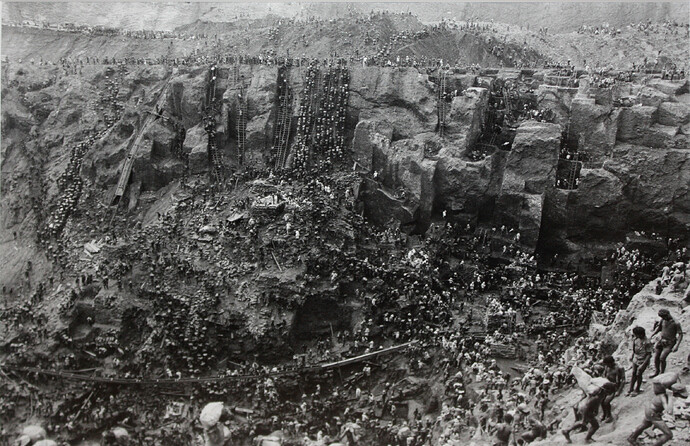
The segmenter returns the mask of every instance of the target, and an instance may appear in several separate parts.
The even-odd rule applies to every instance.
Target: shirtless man
[[[569,428],[561,431],[568,443],[571,443],[570,434],[573,430],[577,430],[588,425],[590,426],[584,441],[586,443],[591,443],[593,434],[598,430],[600,426],[597,420],[597,413],[602,401],[607,394],[616,390],[612,383],[611,387],[598,389],[597,391],[586,398],[576,410],[582,417]]]
[[[510,442],[510,438],[513,433],[512,422],[513,424],[513,417],[511,413],[506,413],[503,417],[503,422],[502,422],[496,426],[496,432],[495,436],[496,438],[492,446],[509,446]]]
[[[665,372],[666,364],[666,360],[669,354],[677,351],[683,338],[681,326],[673,319],[670,313],[667,309],[663,308],[657,313],[661,319],[656,325],[651,337],[652,338],[657,334],[662,333],[655,347],[655,373],[651,376],[654,377]]]
[[[643,421],[627,439],[631,446],[639,446],[637,439],[640,434],[645,430],[653,426],[662,432],[662,436],[657,439],[653,446],[661,446],[672,439],[673,435],[670,429],[662,419],[664,411],[673,414],[673,406],[672,401],[670,401],[666,392],[667,388],[661,388],[654,391],[655,394],[645,409],[645,415]],[[675,397],[684,398],[688,397],[687,389],[682,384],[673,384],[669,389]]]
[[[603,399],[601,403],[602,413],[603,411],[603,417],[602,421],[605,423],[609,423],[613,421],[611,410],[611,402],[615,396],[620,395],[624,389],[625,385],[625,370],[616,364],[614,358],[611,356],[606,356],[603,361],[604,367],[605,367],[603,376],[616,385],[616,391],[607,394]]]

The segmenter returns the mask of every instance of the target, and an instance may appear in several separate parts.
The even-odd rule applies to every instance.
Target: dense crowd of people
[[[108,208],[95,206],[96,196],[81,197],[85,185],[80,173],[85,153],[112,127],[123,110],[117,81],[108,77],[98,105],[103,118],[96,131],[71,149],[69,164],[57,184],[60,193],[40,237],[55,273],[19,297],[2,287],[19,304],[2,310],[2,320],[15,335],[8,346],[10,366],[34,366],[46,369],[95,371],[131,380],[195,378],[200,381],[177,386],[173,395],[191,402],[184,416],[153,392],[130,392],[113,386],[56,384],[53,394],[30,383],[36,376],[0,384],[4,394],[0,416],[13,417],[27,401],[35,415],[50,421],[46,429],[68,442],[89,432],[104,432],[104,443],[119,441],[110,427],[119,423],[134,427],[126,436],[135,444],[187,444],[202,438],[196,420],[201,403],[213,399],[231,401],[246,414],[226,432],[236,442],[278,430],[294,440],[321,444],[342,440],[411,446],[456,444],[469,438],[493,436],[503,446],[512,438],[527,443],[554,433],[562,415],[553,403],[555,395],[574,386],[573,366],[611,382],[587,394],[575,425],[561,432],[569,442],[573,431],[588,425],[590,441],[600,425],[593,414],[600,406],[608,423],[627,378],[610,355],[612,346],[583,335],[582,329],[594,321],[608,325],[665,262],[655,292],[682,292],[687,286],[687,249],[671,250],[665,259],[621,245],[591,271],[566,270],[526,249],[516,228],[479,225],[438,217],[424,237],[410,236],[394,226],[379,228],[368,224],[355,194],[363,179],[378,182],[377,174],[352,173],[342,167],[345,150],[345,122],[350,77],[346,60],[284,59],[260,56],[195,57],[190,63],[308,64],[298,112],[294,149],[285,162],[295,169],[243,170],[227,181],[234,188],[212,187],[200,178],[182,178],[169,206],[140,221],[116,220],[107,226]],[[640,392],[642,376],[654,357],[654,375],[664,375],[667,359],[682,341],[682,332],[669,311],[659,311],[660,320],[650,337],[661,336],[653,348],[640,326],[633,329],[631,396]],[[525,119],[548,120],[547,113],[525,104],[509,109],[506,91],[493,91],[490,110],[499,129]],[[407,342],[412,344],[392,360],[367,362],[341,372],[309,368]],[[211,155],[215,149],[217,65],[211,66],[204,122]],[[59,316],[74,322],[51,334],[41,305],[48,293],[58,304]],[[631,443],[660,416],[666,392],[684,393],[670,384],[655,393],[651,415],[631,436]],[[442,22],[425,32],[459,29],[482,33],[492,31],[488,24]],[[107,328],[100,315],[77,304],[84,301],[105,312],[121,313],[121,329]],[[416,59],[364,58],[363,63],[416,66]],[[412,408],[407,401],[433,392],[435,409]],[[63,229],[80,204],[93,210],[74,221],[75,230],[65,236]],[[47,336],[55,344],[55,356],[33,355],[30,350],[44,344]],[[101,244],[84,258],[81,243],[97,234]],[[391,40],[396,44],[427,37],[423,33],[402,33]],[[494,359],[501,355],[522,364],[514,373]],[[148,59],[103,59],[104,63],[149,63]],[[354,301],[358,308],[350,323],[340,323]],[[62,61],[63,66],[76,73],[83,61]],[[412,377],[437,378],[440,390]],[[59,391],[65,402],[56,409],[51,400]],[[404,379],[393,381],[397,368],[409,371]],[[607,282],[599,278],[604,262],[610,272]],[[323,307],[312,313],[308,304],[321,300]],[[203,382],[210,373],[227,381]],[[443,61],[422,60],[433,67],[445,66]],[[129,309],[119,307],[124,300],[138,303]],[[169,38],[163,35],[144,34],[136,38]],[[32,265],[25,266],[29,285]],[[157,60],[177,64],[177,58]]]

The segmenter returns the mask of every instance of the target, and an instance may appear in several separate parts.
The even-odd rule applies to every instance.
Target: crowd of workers
[[[553,394],[575,383],[569,372],[574,364],[617,385],[612,393],[609,386],[588,396],[580,412],[581,423],[590,425],[589,440],[599,427],[593,409],[601,406],[606,420],[612,419],[611,400],[624,380],[599,341],[578,336],[578,330],[596,317],[606,324],[652,276],[658,260],[621,246],[608,260],[613,269],[610,285],[584,274],[537,270],[535,257],[521,249],[519,232],[507,227],[479,228],[444,220],[438,233],[410,249],[411,238],[397,230],[372,229],[357,212],[354,190],[358,177],[325,175],[297,180],[288,171],[241,182],[245,194],[228,195],[196,180],[180,185],[185,197],[151,223],[97,228],[102,218],[80,223],[83,233],[103,231],[106,240],[101,252],[85,261],[46,241],[60,275],[60,281],[41,282],[27,302],[3,311],[3,321],[22,333],[9,345],[16,363],[75,369],[107,360],[114,371],[126,377],[149,376],[153,370],[165,377],[197,377],[221,369],[225,375],[257,374],[261,379],[195,385],[190,395],[195,403],[219,397],[251,406],[248,422],[235,424],[229,435],[239,439],[280,428],[290,436],[333,440],[368,435],[378,444],[449,444],[466,439],[470,429],[478,435],[495,435],[499,444],[507,444],[511,434],[526,443],[555,432]],[[315,289],[334,306],[352,294],[361,302],[361,322],[333,331],[308,348],[308,364],[341,359],[346,355],[369,353],[389,343],[416,342],[402,357],[411,372],[426,375],[439,373],[444,393],[437,418],[417,410],[412,417],[402,413],[414,384],[409,382],[382,383],[390,369],[369,363],[343,384],[332,371],[306,380],[291,376],[265,376],[305,366],[303,355],[264,366],[242,354],[227,355],[228,343],[262,354],[256,344],[289,350],[290,324],[281,312],[296,312]],[[77,403],[56,410],[42,398],[37,398],[35,413],[51,420],[48,430],[73,438],[106,420],[137,424],[137,443],[189,441],[193,416],[181,417],[153,435],[146,432],[167,422],[164,413],[140,395],[97,389],[87,398],[75,389],[62,396]],[[294,165],[303,172],[314,157],[313,140],[329,165],[342,157],[349,76],[345,63],[309,61],[298,117]],[[75,315],[77,300],[98,295],[97,304],[114,309],[113,301],[125,296],[150,304],[150,317],[127,320],[147,333],[104,331],[93,339],[78,340],[72,327],[54,336],[61,351],[54,360],[30,357],[26,347],[39,344],[46,335],[46,318],[36,311],[47,291],[65,295],[64,315]],[[73,147],[67,168],[57,185],[63,191],[42,235],[46,240],[56,239],[76,206],[84,186],[79,173],[84,155],[102,132]],[[655,375],[664,374],[665,361],[683,338],[668,311],[662,314],[658,329],[661,339],[654,349]],[[630,394],[637,393],[652,352],[644,332],[636,328]],[[683,291],[687,253],[679,251],[662,273],[658,286]],[[506,344],[531,365],[517,380],[491,357]],[[253,287],[246,279],[254,274],[282,272],[284,268],[300,269],[299,283]],[[104,116],[106,131],[120,112],[117,84],[112,80],[100,101],[113,112]],[[658,426],[659,407],[664,407],[665,388],[657,393],[649,417],[631,437],[632,442],[652,423]],[[262,213],[252,200],[267,197],[283,205]],[[225,58],[226,62],[279,63],[262,58]],[[4,416],[17,407],[5,400],[0,410]],[[65,270],[75,284],[57,290],[65,281]],[[89,315],[83,321],[93,329],[96,321]],[[209,121],[206,131],[212,133],[216,123]],[[21,400],[18,387],[8,391]],[[525,334],[538,336],[532,344]],[[563,431],[568,440],[573,429]]]

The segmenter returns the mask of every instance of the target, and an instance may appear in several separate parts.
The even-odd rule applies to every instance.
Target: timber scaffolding
[[[446,125],[447,105],[446,95],[447,97],[447,72],[439,67],[439,90],[437,110],[438,114],[438,128],[439,136],[442,137],[444,136],[444,132]]]
[[[123,166],[117,185],[112,198],[109,205],[118,205],[124,195],[131,176],[135,156],[140,146],[146,131],[150,125],[160,116],[157,113],[149,112],[145,118],[143,123],[136,132],[136,136],[131,137],[126,149],[127,154]],[[154,105],[154,110],[160,110],[166,98],[166,94],[171,80],[175,71],[173,70],[159,93]]]
[[[292,93],[289,82],[290,76],[290,68],[282,65],[279,69],[279,80],[277,88],[278,106],[274,133],[273,154],[275,158],[275,162],[274,169],[279,170],[284,168],[288,153],[288,149],[292,119]]]
[[[214,116],[218,113],[217,100],[217,88],[218,70],[216,66],[212,66],[209,73],[209,82],[207,92],[207,100],[206,104],[207,116],[207,121],[205,125],[205,130],[208,135],[208,154],[211,165],[211,175],[214,182],[218,184],[222,183],[224,179],[224,167],[218,145],[216,135],[216,126],[217,122]]]

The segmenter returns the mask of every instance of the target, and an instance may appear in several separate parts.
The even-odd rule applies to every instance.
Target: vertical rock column
[[[554,184],[560,144],[561,127],[556,124],[527,121],[518,128],[512,150],[507,158],[503,180],[497,203],[495,217],[497,224],[504,224],[520,231],[522,248],[532,253],[536,248],[540,231],[545,191]]]

